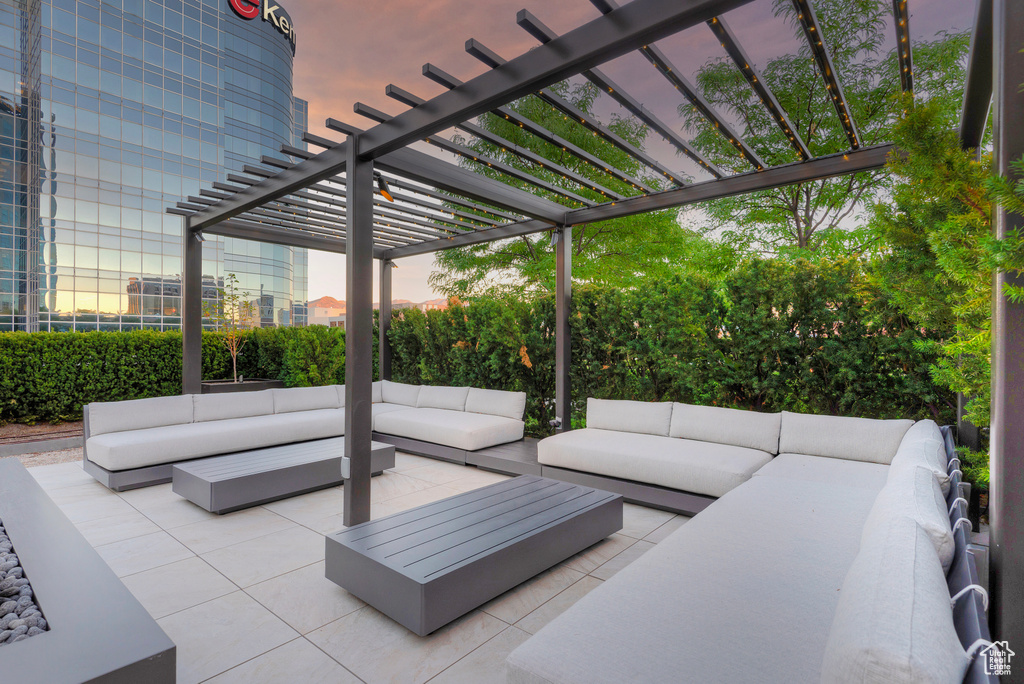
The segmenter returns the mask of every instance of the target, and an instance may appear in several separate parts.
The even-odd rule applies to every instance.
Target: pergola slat
[[[912,53],[909,28],[909,13],[907,9],[907,0],[893,0],[893,9],[896,37],[896,49],[902,89],[906,93],[913,94],[913,74]]]
[[[721,170],[697,151],[676,132],[646,108],[603,72],[596,68],[581,71],[582,75],[657,133],[716,178],[723,177]],[[525,9],[517,14],[517,23],[543,44],[549,43],[559,36],[535,16]]]
[[[967,76],[962,103],[959,130],[960,143],[963,149],[977,149],[981,147],[990,109],[993,90],[993,17],[992,0],[978,0],[974,25],[972,32],[967,70]]]
[[[778,125],[793,147],[804,161],[811,159],[811,154],[796,128],[789,119],[785,111],[737,40],[725,21],[719,16],[706,21],[708,25],[719,40],[731,59],[768,111],[770,116]]]

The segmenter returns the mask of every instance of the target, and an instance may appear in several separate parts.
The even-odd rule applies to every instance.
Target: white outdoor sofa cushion
[[[890,468],[881,464],[800,454],[782,453],[754,473],[754,477],[766,476],[779,477],[814,482],[841,484],[847,486],[869,489],[877,494],[885,486]]]
[[[90,437],[86,444],[89,460],[110,471],[116,471],[175,462],[202,457],[288,443],[344,435],[344,409],[319,409],[315,410],[217,420],[107,433]],[[92,419],[90,406],[90,425]]]
[[[898,516],[887,520],[863,539],[861,548],[843,583],[823,659],[822,682],[841,684],[890,684],[936,682],[961,682],[969,662],[955,630],[946,581],[933,545],[924,531],[910,518]]]
[[[906,468],[912,470],[919,466],[930,469],[939,483],[943,495],[949,494],[950,480],[947,469],[944,444],[938,426],[931,420],[920,421],[909,430],[892,460],[889,477],[893,477]]]
[[[624,682],[781,682],[818,682],[827,639],[843,580],[858,551],[861,529],[876,494],[870,490],[837,484],[758,477],[725,494],[682,527],[586,596],[515,650],[507,659],[510,684],[620,684]]]
[[[131,430],[139,430],[193,422],[194,404],[191,394],[178,396],[158,397],[117,402],[93,403],[89,405],[90,415],[90,435],[96,435]]]
[[[563,433],[540,441],[538,445],[538,461],[543,465],[563,468],[661,486],[709,496],[718,497],[749,479],[753,473],[771,460],[771,455],[762,451],[736,446],[631,432],[625,432],[588,427]]]
[[[501,416],[433,408],[417,408],[408,410],[391,411],[377,415],[374,420],[374,430],[386,434],[440,444],[471,451],[522,439],[524,434],[524,422]]]
[[[783,411],[781,418],[779,453],[796,453],[878,463],[888,465],[895,455],[904,435],[915,422],[911,420],[882,420],[792,413]]]
[[[684,404],[676,402],[672,404],[671,426],[669,434],[672,437],[718,443],[751,448],[774,454],[779,452],[779,442],[781,414]]]
[[[669,436],[673,407],[672,403],[665,402],[645,402],[625,400],[607,400],[588,398],[587,405],[587,427],[605,430],[665,436]]]

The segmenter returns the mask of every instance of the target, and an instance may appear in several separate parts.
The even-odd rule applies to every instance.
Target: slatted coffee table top
[[[344,436],[263,448],[175,464],[175,469],[184,471],[208,482],[222,482],[324,460],[341,458],[344,454]],[[373,442],[370,449],[389,448],[389,445]]]
[[[347,529],[331,536],[337,541],[369,558],[410,578],[425,583],[549,527],[555,526],[619,495],[582,486],[533,476],[521,476]]]

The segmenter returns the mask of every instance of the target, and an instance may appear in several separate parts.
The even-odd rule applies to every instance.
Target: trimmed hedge
[[[582,425],[587,397],[683,402],[771,411],[782,410],[882,418],[932,418],[941,423],[954,420],[954,395],[933,382],[928,371],[935,358],[920,344],[927,334],[913,326],[869,284],[859,262],[853,260],[819,264],[802,261],[745,261],[717,285],[682,279],[653,283],[638,291],[581,287],[574,292],[571,316],[573,424]],[[465,306],[454,299],[449,309],[424,313],[414,309],[398,312],[391,328],[394,380],[421,384],[467,385],[527,392],[528,431],[544,435],[553,416],[554,376],[554,300],[549,296],[528,301],[480,298]]]

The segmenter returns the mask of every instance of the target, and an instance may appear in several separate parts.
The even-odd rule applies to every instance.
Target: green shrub
[[[301,328],[295,328],[295,333],[289,336],[283,362],[283,378],[289,387],[304,387],[343,384],[345,380],[345,336],[341,329],[317,325]]]

